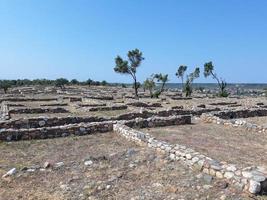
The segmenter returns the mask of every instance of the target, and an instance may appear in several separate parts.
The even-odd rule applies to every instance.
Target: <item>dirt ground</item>
[[[140,147],[128,142],[123,138],[119,137],[114,133],[107,133],[78,137],[72,137],[42,140],[12,142],[10,143],[0,143],[0,175],[2,176],[9,169],[16,167],[18,171],[13,177],[3,178],[0,179],[0,200],[15,200],[20,199],[27,200],[40,199],[44,200],[107,199],[134,200],[149,199],[153,200],[170,199],[217,199],[221,198],[230,199],[252,199],[245,194],[241,194],[230,187],[224,187],[224,182],[216,180],[212,180],[197,172],[192,171],[178,162],[166,161],[164,155],[158,154],[151,149]],[[47,160],[53,166],[45,170],[40,169]],[[57,162],[62,162],[65,164],[56,168]],[[89,166],[85,166],[85,161],[91,161]],[[30,172],[29,169],[36,169]]]
[[[245,121],[250,123],[259,125],[260,126],[267,125],[267,116],[262,116],[264,117],[256,117],[246,118],[244,119]]]
[[[267,159],[266,155],[267,149],[267,135],[260,133],[256,133],[239,128],[227,127],[226,126],[208,123],[204,123],[200,121],[197,121],[190,125],[175,126],[149,129],[144,129],[144,131],[149,133],[153,135],[160,140],[167,141],[174,144],[179,144],[187,146],[197,151],[215,159],[221,161],[226,161],[232,164],[236,164],[241,167],[246,167],[254,165],[267,167]]]

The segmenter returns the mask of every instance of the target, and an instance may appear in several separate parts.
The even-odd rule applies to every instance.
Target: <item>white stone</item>
[[[2,176],[4,178],[8,176],[14,175],[17,171],[16,168],[12,168],[12,169],[7,172],[7,173]]]
[[[89,160],[87,161],[86,162],[85,160],[84,165],[89,166],[91,166],[93,163],[93,161]]]
[[[230,172],[225,172],[224,177],[228,179],[230,179],[234,177],[234,173]]]
[[[260,183],[253,180],[250,180],[249,185],[249,192],[253,194],[256,194],[260,192],[261,188],[261,184]]]

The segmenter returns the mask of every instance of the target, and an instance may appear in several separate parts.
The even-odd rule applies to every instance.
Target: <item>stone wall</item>
[[[229,111],[231,110],[226,111],[222,111],[217,113],[214,113],[214,115],[222,119],[231,119],[242,118],[246,118],[260,116],[267,116],[267,109],[261,108],[257,108],[259,109],[253,109],[239,110]]]
[[[116,105],[112,106],[103,106],[97,107],[87,108],[88,111],[106,111],[121,110],[126,110],[128,107],[125,105]]]
[[[267,172],[265,169],[258,167],[250,167],[241,169],[234,165],[224,162],[220,162],[184,146],[179,144],[173,145],[163,141],[158,140],[153,137],[147,133],[137,130],[132,129],[125,125],[117,123],[113,127],[115,132],[131,141],[133,141],[141,145],[144,145],[155,149],[161,152],[168,154],[170,159],[178,161],[181,161],[191,168],[202,171],[202,172],[218,178],[223,178],[227,180],[235,186],[241,190],[247,191],[254,194],[267,191]]]
[[[113,130],[113,122],[109,121],[110,122],[100,122],[86,123],[74,124],[62,126],[57,126],[40,128],[22,129],[1,129],[0,132],[0,140],[5,141],[9,141],[38,139],[43,139],[61,137],[65,137],[71,135],[83,135],[95,133],[100,132],[108,132]]]
[[[82,135],[94,133],[99,132],[108,132],[113,130],[112,124],[118,123],[115,121],[106,121],[104,122],[98,122],[86,123],[72,124],[60,126],[45,127],[39,128],[29,128],[15,129],[11,128],[7,129],[0,129],[0,140],[6,141],[17,140],[43,139],[50,138],[61,137],[71,135]],[[141,118],[137,119],[129,120],[124,120],[120,122],[129,126],[134,127],[142,128],[151,127],[166,126],[184,124],[191,124],[191,116],[173,116],[171,117],[154,117],[146,119]]]
[[[124,120],[131,120],[137,118],[149,118],[153,116],[157,116],[166,117],[174,115],[200,115],[203,113],[214,111],[216,111],[219,109],[205,109],[187,110],[183,110],[175,109],[173,110],[162,111],[156,112],[152,112],[147,111],[139,112],[131,112],[113,117],[98,117],[94,116],[84,117],[75,117],[71,116],[67,117],[49,117],[51,118],[40,117],[24,119],[12,119],[8,121],[6,121],[0,122],[0,128],[17,128],[15,129],[24,128],[35,128],[49,126],[58,126],[68,124],[72,124],[86,122],[84,123],[93,122],[111,121]]]
[[[244,120],[238,119],[230,119],[232,120],[222,119],[220,118],[211,114],[205,114],[207,113],[203,114],[202,114],[200,118],[203,122],[208,123],[212,123],[226,126],[230,126],[234,128],[243,128],[249,131],[254,131],[262,133],[267,133],[267,125],[259,125],[250,123]]]
[[[6,120],[10,119],[10,116],[7,104],[4,102],[2,102],[0,106],[0,120]]]
[[[60,107],[55,107],[57,108],[17,108],[11,109],[9,110],[9,114],[28,114],[45,113],[69,113],[69,111],[64,108]]]

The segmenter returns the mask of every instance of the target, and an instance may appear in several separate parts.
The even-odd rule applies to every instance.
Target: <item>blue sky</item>
[[[202,71],[204,62],[213,61],[217,74],[224,78],[227,82],[236,82],[267,83],[267,0],[261,0],[161,0],[0,0],[0,79],[37,78],[48,78],[52,79],[60,77],[73,78],[84,80],[90,78],[96,80],[106,80],[110,82],[131,82],[130,77],[115,74],[113,70],[115,56],[120,55],[125,58],[128,50],[139,48],[143,53],[145,59],[137,74],[139,81],[142,81],[153,73],[168,73],[171,82],[181,82],[174,75],[179,65],[187,65],[190,72],[196,67],[200,67]],[[195,82],[213,82],[212,78],[206,80],[203,76]]]

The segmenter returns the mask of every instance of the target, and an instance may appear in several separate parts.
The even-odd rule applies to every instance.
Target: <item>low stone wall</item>
[[[163,111],[157,112],[153,112],[143,111],[142,113],[138,112],[131,112],[113,117],[98,117],[94,116],[86,117],[75,117],[71,116],[65,117],[48,117],[50,118],[43,117],[39,117],[24,119],[25,118],[19,119],[13,119],[6,121],[4,121],[0,122],[0,128],[12,128],[16,129],[25,128],[34,128],[50,126],[58,126],[68,124],[82,123],[82,122],[86,123],[93,122],[112,121],[123,120],[131,120],[137,118],[149,118],[153,116],[157,116],[166,117],[174,115],[200,115],[203,113],[214,111],[216,111],[219,109],[208,109],[186,110],[182,110],[176,109],[174,110]]]
[[[180,125],[191,124],[191,116],[187,115],[182,115],[184,116],[178,116],[160,117],[153,117],[145,119],[143,118],[138,118],[131,120],[127,120],[121,121],[118,123],[124,124],[129,127],[136,128],[143,128],[162,127],[167,126]]]
[[[9,114],[28,114],[45,113],[69,113],[69,111],[64,108],[60,107],[56,107],[58,108],[17,108],[9,110]]]
[[[6,120],[10,119],[9,109],[8,108],[7,104],[4,103],[6,102],[2,102],[0,106],[0,120]]]
[[[39,105],[42,107],[53,106],[68,106],[68,103],[52,103],[50,104],[43,104]]]
[[[18,129],[0,129],[0,140],[6,141],[17,140],[43,139],[49,138],[60,137],[71,135],[82,135],[89,134],[97,132],[105,132],[112,131],[112,125],[118,122],[116,121],[107,121],[103,122],[98,122],[86,123],[72,124],[61,126],[46,127],[40,128]],[[146,119],[141,118],[130,120],[124,120],[120,122],[127,125],[129,126],[141,128],[152,127],[167,126],[185,124],[191,124],[191,116],[173,116],[171,117],[153,117]]]
[[[254,194],[267,191],[267,172],[265,169],[258,167],[251,167],[240,169],[236,166],[225,162],[220,162],[213,159],[193,150],[182,145],[173,145],[163,141],[158,140],[153,137],[147,133],[129,128],[128,126],[121,124],[115,124],[113,127],[115,132],[131,141],[133,141],[141,145],[144,145],[153,148],[169,155],[169,158],[173,160],[179,160],[183,162],[188,166],[193,169],[202,171],[202,172],[218,178],[222,178],[226,179],[235,186],[241,190],[247,191]]]
[[[8,97],[6,98],[2,98],[1,97],[0,102],[6,101],[11,102],[17,102],[28,101],[26,102],[33,101],[55,101],[58,99],[56,98],[28,98],[12,97]]]
[[[208,105],[219,106],[224,106],[231,105],[235,105],[238,103],[236,102],[217,102],[215,103],[211,103]]]
[[[220,124],[221,125],[230,126],[234,128],[243,128],[249,131],[255,131],[261,133],[267,133],[267,124],[265,125],[259,125],[250,123],[244,120],[238,119],[225,120],[211,114],[205,114],[207,113],[203,114],[202,114],[200,118],[203,122],[208,123]]]
[[[100,132],[108,132],[113,130],[113,123],[114,122],[111,121],[107,122],[100,122],[86,123],[74,124],[62,126],[46,127],[42,128],[20,129],[2,129],[0,132],[0,140],[5,141],[29,140],[34,139],[43,139],[61,137],[65,137],[71,135],[83,135],[95,133]]]
[[[112,96],[106,96],[102,95],[96,96],[89,95],[91,96],[87,96],[83,97],[82,101],[84,102],[88,101],[85,99],[90,99],[105,100],[112,100],[115,98]]]
[[[132,102],[127,104],[127,105],[135,107],[142,107],[146,108],[155,107],[161,107],[163,106],[159,103],[146,103],[142,102],[138,101],[140,102]]]
[[[222,111],[217,113],[214,113],[214,116],[216,116],[222,119],[228,119],[245,118],[261,116],[267,116],[267,109],[259,108],[257,109],[253,109],[239,110],[229,111],[231,110],[226,111]]]
[[[87,103],[81,103],[83,104],[79,104],[76,106],[83,107],[98,107],[105,106],[108,104],[104,103],[91,103],[85,104]]]
[[[126,110],[128,107],[125,105],[116,105],[112,106],[108,106],[98,107],[87,108],[87,111],[106,111],[121,110]]]

